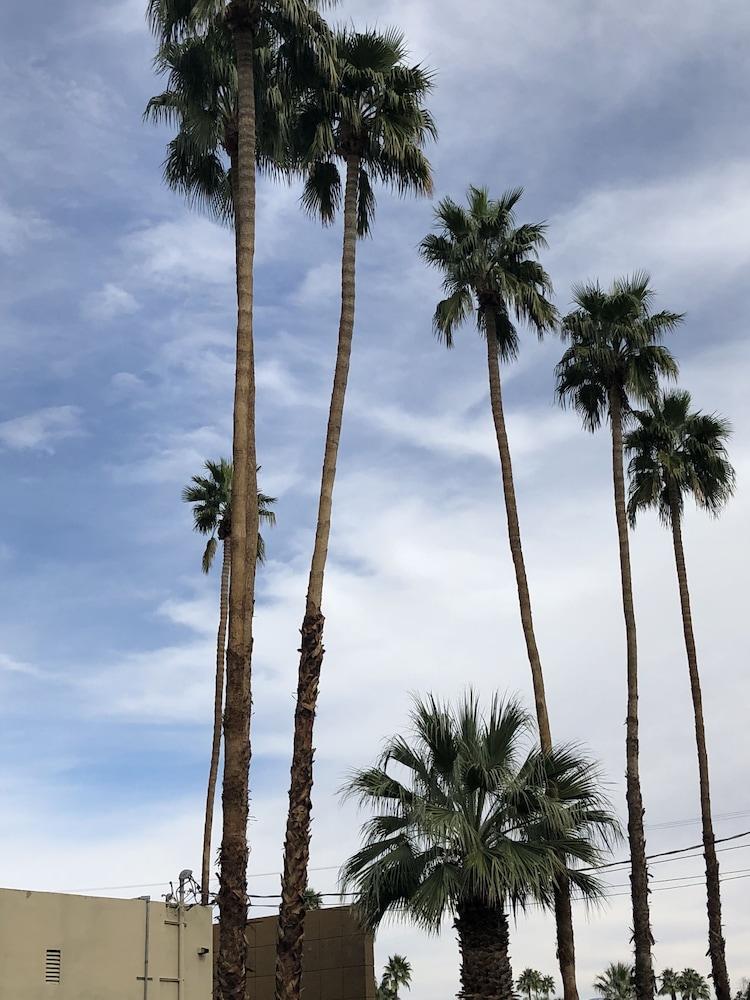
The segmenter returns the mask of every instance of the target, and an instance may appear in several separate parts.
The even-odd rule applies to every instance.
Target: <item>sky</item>
[[[0,163],[0,505],[0,885],[19,888],[159,896],[183,867],[199,870],[204,788],[209,755],[218,577],[200,574],[201,545],[179,491],[206,459],[230,454],[233,371],[233,244],[230,232],[191,210],[160,182],[167,131],[141,122],[146,101],[160,90],[141,0],[71,0],[67,4],[5,3],[0,14]],[[671,343],[696,406],[729,418],[738,493],[718,522],[688,509],[684,531],[704,689],[717,837],[750,829],[747,740],[746,573],[750,511],[750,423],[745,386],[750,369],[745,300],[750,261],[750,132],[748,128],[750,9],[742,0],[564,1],[347,0],[334,16],[358,25],[403,26],[412,58],[435,69],[434,110],[441,138],[430,150],[437,196],[461,197],[471,182],[496,193],[523,184],[520,219],[549,222],[549,247],[543,258],[564,311],[575,281],[649,270],[659,306],[687,314]],[[386,735],[405,730],[414,692],[457,697],[471,685],[486,699],[495,691],[531,698],[489,411],[482,342],[468,325],[450,353],[431,336],[431,319],[441,282],[419,262],[416,246],[432,225],[433,204],[380,192],[373,237],[359,245],[356,331],[337,482],[325,596],[326,650],[317,725],[311,884],[335,893],[338,867],[357,845],[360,816],[337,795],[350,769],[373,762]],[[252,891],[273,893],[279,886],[297,659],[338,317],[340,222],[326,230],[300,212],[298,188],[263,181],[259,189],[256,276],[258,439],[262,489],[279,498],[257,593],[250,838]],[[555,739],[580,741],[602,764],[611,797],[624,816],[625,656],[607,434],[585,434],[576,416],[555,406],[553,368],[562,351],[559,339],[524,336],[519,361],[502,372],[530,587]],[[700,840],[694,735],[670,535],[648,514],[632,536],[632,554],[641,669],[642,772],[649,853],[687,846]],[[652,914],[656,968],[692,966],[707,974],[705,904],[699,857],[653,867]],[[448,923],[438,942],[402,924],[384,926],[375,945],[378,967],[396,950],[414,964],[412,1000],[443,1000],[457,991],[457,948]],[[599,912],[575,911],[580,988],[585,997],[604,964],[629,957],[627,872],[608,875],[609,899]],[[720,854],[728,962],[734,981],[750,974],[750,912],[747,907],[748,841]],[[529,965],[557,975],[552,918],[533,910],[513,929],[511,952],[516,972]]]

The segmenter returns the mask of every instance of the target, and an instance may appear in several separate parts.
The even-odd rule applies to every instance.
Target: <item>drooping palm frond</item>
[[[681,517],[686,496],[692,496],[697,506],[717,516],[734,493],[735,472],[728,458],[726,442],[731,433],[730,423],[717,415],[691,411],[691,395],[682,389],[663,393],[651,401],[648,410],[634,412],[636,427],[625,437],[625,449],[631,456],[629,465],[630,487],[628,510],[631,523],[635,524],[638,511],[655,507],[663,523],[670,525],[674,510]]]
[[[465,899],[481,900],[489,905],[523,908],[531,899],[550,904],[555,877],[565,873],[576,879],[575,868],[597,864],[608,844],[617,838],[620,829],[598,781],[598,770],[575,747],[564,747],[545,755],[529,747],[535,737],[530,717],[516,700],[496,700],[483,712],[475,696],[469,693],[455,708],[430,696],[414,703],[410,733],[388,739],[376,767],[353,773],[343,791],[375,814],[364,823],[362,846],[342,869],[342,882],[355,888],[364,921],[374,928],[389,913],[408,919],[429,930],[437,930],[443,917]],[[592,898],[602,892],[597,879],[581,871],[575,885]]]
[[[633,276],[616,279],[607,292],[597,282],[580,284],[572,288],[576,308],[562,319],[561,332],[568,345],[556,369],[558,399],[562,405],[570,405],[578,411],[586,428],[593,431],[608,417],[611,394],[615,393],[626,417],[633,403],[644,403],[656,397],[661,379],[674,379],[677,375],[677,364],[670,352],[661,342],[666,334],[674,330],[682,320],[682,314],[665,311],[654,313],[650,309],[654,295],[646,272],[636,272]]]
[[[632,965],[620,962],[609,965],[603,974],[594,981],[594,988],[604,1000],[634,1000],[635,992],[633,981],[634,971]]]
[[[423,151],[425,143],[436,135],[435,123],[423,103],[432,86],[432,75],[420,65],[406,65],[406,51],[402,34],[392,29],[356,31],[346,27],[335,34],[335,72],[333,77],[319,76],[301,99],[293,132],[294,161],[308,175],[302,201],[306,211],[317,211],[325,224],[330,222],[341,201],[341,178],[335,164],[355,155],[359,165],[358,188],[358,235],[365,236],[371,231],[375,206],[374,183],[380,183],[402,195],[432,193],[431,167]]]
[[[466,209],[448,197],[440,201],[435,212],[436,231],[426,236],[420,245],[420,252],[424,261],[441,272],[446,296],[438,305],[433,320],[433,327],[437,337],[451,348],[457,328],[474,312],[479,331],[486,334],[488,322],[493,322],[500,358],[511,359],[518,353],[519,344],[518,323],[527,323],[541,336],[556,325],[557,313],[551,301],[552,287],[550,278],[538,260],[539,251],[546,247],[544,223],[516,225],[515,208],[523,193],[521,188],[510,189],[497,199],[491,199],[487,189],[472,186],[468,189]]]

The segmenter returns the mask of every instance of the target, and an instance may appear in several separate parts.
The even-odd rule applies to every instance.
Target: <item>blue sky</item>
[[[3,459],[0,632],[1,885],[64,889],[165,882],[186,865],[197,868],[209,730],[217,579],[200,575],[201,546],[178,493],[204,459],[230,452],[233,317],[231,235],[186,207],[159,182],[167,133],[141,123],[144,104],[159,88],[140,1],[109,4],[85,0],[50,6],[37,1],[2,8],[0,226],[0,453]],[[718,524],[688,514],[686,536],[705,686],[716,814],[749,813],[716,823],[720,837],[750,827],[746,750],[740,743],[750,691],[743,661],[750,441],[745,385],[749,369],[745,300],[750,251],[750,134],[746,128],[750,10],[741,1],[637,3],[472,0],[459,8],[445,0],[357,2],[341,6],[340,18],[404,26],[413,55],[438,71],[433,104],[441,139],[431,151],[438,193],[460,197],[468,183],[526,187],[520,215],[549,221],[548,266],[563,310],[573,281],[648,268],[661,305],[688,314],[673,344],[696,405],[730,417],[739,494]],[[374,237],[361,245],[354,358],[340,462],[326,598],[327,653],[319,719],[313,858],[318,889],[335,889],[335,866],[356,843],[356,817],[334,795],[349,767],[372,759],[383,736],[404,725],[410,691],[529,691],[487,405],[482,345],[470,327],[450,354],[433,341],[429,326],[440,283],[418,261],[415,247],[431,225],[431,203],[397,200],[381,191]],[[260,452],[263,489],[279,497],[257,608],[251,845],[254,875],[279,869],[296,659],[336,329],[340,231],[322,229],[299,212],[297,188],[262,184],[259,201],[256,303]],[[552,372],[561,344],[528,339],[503,378],[528,566],[556,736],[583,740],[603,762],[618,806],[623,807],[624,656],[606,435],[590,436],[554,405]],[[647,517],[632,543],[642,666],[643,772],[651,850],[696,842],[698,804],[689,700],[669,537]],[[653,894],[657,965],[706,967],[702,891],[692,888]],[[453,991],[457,967],[449,928],[440,948],[409,929],[384,929],[378,955],[399,948],[415,961],[414,1000]],[[627,957],[627,897],[615,896],[602,914],[578,921],[578,948],[584,993],[602,963]],[[726,933],[733,976],[749,975],[750,930],[744,881],[725,885]],[[555,970],[551,922],[538,914],[519,922],[513,962]],[[700,860],[662,867],[660,878],[700,873]],[[740,850],[720,856],[727,872],[744,868]],[[259,893],[278,887],[274,876],[254,880]]]

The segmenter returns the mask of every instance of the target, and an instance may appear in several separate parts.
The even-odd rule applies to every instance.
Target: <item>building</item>
[[[342,906],[309,911],[305,918],[305,934],[302,987],[304,1000],[375,1000],[375,982],[373,936],[361,929],[350,907]],[[247,927],[248,949],[248,975],[247,992],[250,1000],[274,1000],[274,980],[278,919],[275,915],[249,920]],[[218,948],[218,926],[214,927],[215,952]]]
[[[198,906],[181,906],[141,899],[118,899],[40,892],[0,889],[0,1000],[212,1000],[212,909]]]

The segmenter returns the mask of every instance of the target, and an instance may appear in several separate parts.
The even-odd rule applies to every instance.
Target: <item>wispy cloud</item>
[[[107,322],[121,316],[130,315],[138,310],[139,304],[133,295],[125,289],[113,283],[106,283],[102,289],[91,293],[84,299],[83,308],[84,315],[89,319]]]
[[[54,452],[54,447],[58,442],[83,435],[82,411],[79,407],[71,405],[54,407],[48,407],[4,421],[0,423],[0,445],[15,450],[40,450],[50,453]]]

